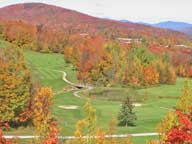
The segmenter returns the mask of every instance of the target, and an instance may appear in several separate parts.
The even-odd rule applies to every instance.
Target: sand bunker
[[[78,109],[80,107],[78,106],[72,105],[68,105],[66,106],[58,106],[58,107],[63,109],[70,110]]]
[[[139,107],[143,105],[139,103],[138,103],[133,103],[132,105],[136,107]]]
[[[133,103],[131,104],[135,107],[141,107],[143,105],[139,103]],[[119,105],[122,106],[122,104]]]

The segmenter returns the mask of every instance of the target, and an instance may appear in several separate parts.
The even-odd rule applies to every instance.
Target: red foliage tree
[[[49,127],[50,131],[48,136],[45,141],[42,142],[42,144],[57,144],[58,142],[58,135],[59,131],[57,127],[57,123],[53,121],[53,122],[50,123]]]
[[[167,134],[167,142],[170,144],[177,144],[192,143],[192,115],[184,114],[180,111],[179,110],[177,111],[176,112],[178,119],[178,124],[171,129]]]
[[[0,129],[0,144],[14,144],[12,141],[8,140],[4,137],[3,131]]]

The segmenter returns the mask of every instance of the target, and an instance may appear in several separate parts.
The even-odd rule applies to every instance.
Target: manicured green
[[[97,87],[92,90],[88,92],[82,93],[81,92],[82,97],[86,97],[96,99],[108,101],[123,101],[128,97],[130,98],[132,102],[143,102],[147,97],[146,93],[144,92],[139,92],[136,90],[132,88],[128,88],[114,87]]]
[[[180,90],[183,84],[184,79],[179,78],[176,85],[164,85],[157,87],[139,90],[137,91],[140,93],[145,93],[147,96],[147,100],[143,102],[143,106],[134,108],[139,119],[136,122],[136,127],[118,127],[118,133],[129,133],[129,132],[133,133],[152,132],[156,131],[156,126],[163,116],[165,115],[169,108],[171,109],[176,103],[177,99],[175,98],[172,99],[171,97],[180,96]],[[40,79],[41,83],[45,86],[49,86],[53,88],[55,93],[60,90],[67,85],[62,79],[62,73],[57,72],[52,70],[61,70],[66,71],[68,75],[68,79],[72,81],[77,82],[76,77],[76,73],[72,67],[64,61],[63,55],[57,54],[45,54],[34,52],[26,52],[25,55],[27,61],[32,70],[32,74],[37,78]],[[55,117],[58,121],[62,134],[67,135],[72,135],[75,127],[75,123],[84,116],[83,110],[83,106],[87,99],[81,99],[73,96],[73,92],[68,92],[61,94],[55,96],[55,102],[53,108],[53,112]],[[117,119],[116,118],[118,112],[120,108],[120,102],[103,101],[99,100],[93,100],[93,103],[97,110],[98,125],[105,129],[107,129],[109,121],[113,118]],[[80,107],[80,109],[74,110],[65,110],[58,107],[64,105],[76,105]],[[160,98],[157,96],[165,96],[165,98]],[[118,94],[121,96],[121,93]]]
[[[58,91],[62,89],[63,87],[67,85],[64,81],[63,83],[62,76],[63,74],[60,72],[56,72],[59,71],[64,71],[68,73],[69,79],[75,82],[77,81],[76,77],[76,73],[72,65],[71,64],[67,64],[65,63],[63,55],[59,54],[51,54],[47,53],[43,54],[35,52],[29,51],[31,52],[25,52],[25,58],[27,62],[28,65],[31,69],[32,76],[34,81],[38,81],[44,86],[48,86],[52,88],[53,88],[54,91]]]
[[[155,132],[157,125],[165,114],[175,106],[177,101],[178,97],[181,93],[180,91],[182,87],[184,82],[184,78],[177,78],[177,85],[163,85],[146,89],[136,90],[139,94],[146,96],[144,101],[138,101],[143,104],[141,107],[137,107],[134,109],[137,115],[138,119],[135,127],[118,127],[117,134],[136,133],[142,133]],[[26,51],[25,54],[25,58],[29,67],[31,68],[31,74],[33,77],[33,81],[39,80],[42,85],[52,87],[55,93],[61,91],[65,87],[69,85],[62,80],[62,73],[53,70],[57,70],[64,71],[68,74],[68,79],[74,82],[78,82],[76,78],[76,72],[74,68],[69,64],[64,61],[63,55],[59,54],[48,54]],[[78,98],[73,95],[73,91],[69,92],[65,92],[58,95],[55,95],[54,100],[53,113],[56,120],[58,121],[59,127],[61,131],[61,135],[73,135],[74,130],[76,122],[84,117],[83,106],[85,104],[87,97]],[[105,130],[107,130],[109,121],[114,118],[115,119],[117,118],[117,114],[119,111],[121,103],[117,101],[113,101],[101,100],[96,98],[91,101],[95,107],[97,111],[97,124]],[[33,134],[31,126],[27,128],[21,128],[7,132],[8,134],[25,135]],[[58,107],[63,106],[71,105],[75,105],[79,106],[79,109],[73,110],[66,110]],[[134,138],[135,143],[142,144],[146,138]],[[120,90],[118,95],[120,98],[122,94]],[[119,88],[124,90],[127,88]]]

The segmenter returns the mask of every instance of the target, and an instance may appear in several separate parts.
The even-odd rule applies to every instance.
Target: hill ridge
[[[24,3],[20,4],[16,4],[7,6],[0,9],[0,21],[24,21],[30,24],[37,25],[41,24],[48,27],[61,31],[63,29],[73,30],[85,33],[98,33],[102,32],[109,35],[114,35],[115,32],[116,37],[145,37],[147,36],[155,38],[160,37],[179,37],[176,39],[190,39],[187,35],[179,32],[157,28],[151,26],[133,23],[131,22],[124,22],[113,20],[106,19],[102,18],[99,18],[73,10],[64,8],[63,7],[55,6],[49,4],[39,3]]]

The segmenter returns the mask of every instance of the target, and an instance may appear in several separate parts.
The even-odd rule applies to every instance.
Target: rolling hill
[[[61,26],[65,28],[71,26],[75,26],[79,27],[84,24],[88,24],[95,25],[101,24],[105,25],[110,24],[123,27],[123,26],[129,28],[139,27],[141,25],[132,24],[134,23],[129,23],[125,24],[117,21],[101,19],[84,14],[71,10],[55,6],[39,3],[25,3],[23,4],[18,4],[5,7],[0,9],[0,19],[3,20],[22,20],[26,22],[30,22],[32,24],[37,24],[35,25],[41,24],[52,27],[55,26]]]
[[[156,24],[154,24],[151,26],[162,28],[173,30],[174,30],[185,33],[185,34],[192,35],[192,24],[183,22],[178,22],[169,21],[165,22],[161,22]]]
[[[52,29],[50,30],[66,30],[90,33],[104,33],[110,35],[114,35],[117,37],[149,37],[155,39],[162,38],[173,38],[179,41],[185,40],[189,40],[189,37],[182,33],[168,30],[164,29],[156,28],[150,26],[128,22],[123,22],[112,20],[93,17],[76,11],[41,3],[25,3],[21,4],[18,4],[0,8],[0,22],[9,21],[23,21],[32,25],[41,25],[47,27]]]
[[[183,22],[165,21],[167,22],[163,22],[152,24],[147,24],[145,25],[149,25],[159,28],[167,29],[177,31],[184,33],[188,35],[192,35],[192,24]]]
[[[192,35],[192,25],[191,27],[185,28],[181,31],[189,35]]]
[[[151,25],[156,27],[169,29],[179,31],[183,31],[184,29],[192,27],[192,24],[182,22],[177,22],[169,21],[165,22],[162,22]]]
[[[176,31],[187,34],[188,35],[192,35],[192,24],[183,22],[171,21],[162,21],[164,22],[154,23],[152,24],[144,22],[137,22],[137,24],[141,24],[146,26],[150,26],[154,27],[159,28],[170,30]],[[119,21],[127,23],[132,21],[126,20],[121,20]]]

